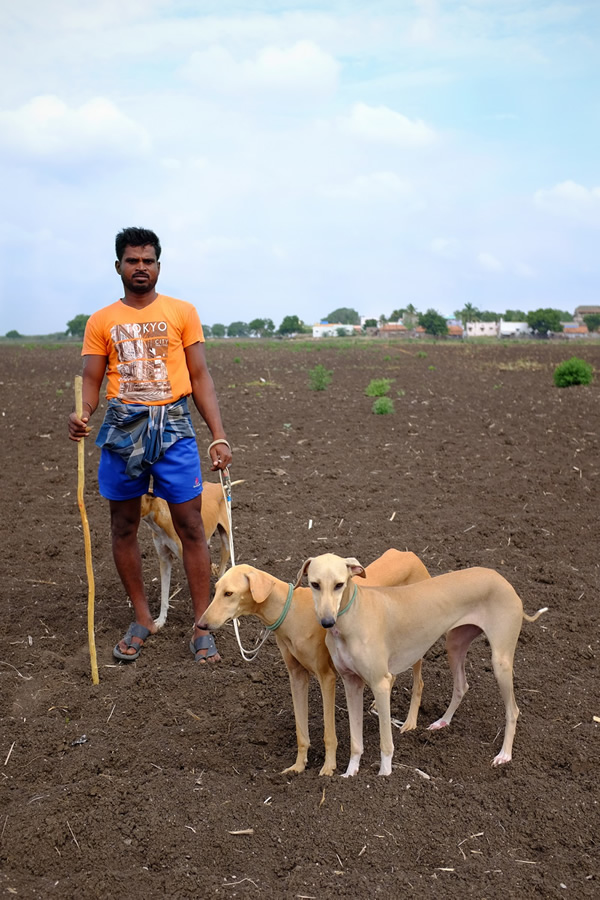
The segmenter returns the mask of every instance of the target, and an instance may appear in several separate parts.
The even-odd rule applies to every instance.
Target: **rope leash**
[[[231,506],[231,480],[229,469],[226,469],[224,478],[223,471],[219,469],[219,475],[226,506],[229,535],[230,562],[232,567],[235,566],[235,556],[233,540],[233,532]],[[264,627],[253,648],[247,649],[243,647],[240,635],[239,624],[239,618],[235,617],[233,621],[234,630],[242,658],[248,662],[252,662],[257,656],[259,651],[268,638],[270,633],[273,628]]]

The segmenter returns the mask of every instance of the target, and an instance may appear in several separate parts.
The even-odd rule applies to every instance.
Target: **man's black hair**
[[[135,227],[129,227],[121,230],[116,236],[115,243],[116,257],[121,263],[126,246],[139,247],[151,245],[155,248],[156,258],[159,261],[161,253],[161,247],[159,239],[153,231],[146,229]]]

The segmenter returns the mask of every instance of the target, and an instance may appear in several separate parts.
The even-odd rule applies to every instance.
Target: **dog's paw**
[[[495,767],[505,764],[511,761],[513,755],[501,751],[492,761],[492,766]]]
[[[417,723],[412,721],[407,720],[403,723],[399,720],[392,719],[392,724],[400,728],[400,733],[405,733],[412,730],[415,730],[417,726]]]
[[[360,761],[360,757],[356,758],[352,757],[350,761],[346,771],[342,776],[342,777],[346,778],[355,776],[359,770]]]
[[[428,726],[428,730],[438,730],[448,726],[450,723],[442,718],[440,718]]]
[[[306,766],[306,762],[298,761],[292,765],[282,770],[281,774],[288,774],[292,773],[297,774],[304,772]]]
[[[378,774],[380,776],[388,776],[392,774],[392,761],[393,753],[389,754],[385,754],[381,754],[380,768]]]

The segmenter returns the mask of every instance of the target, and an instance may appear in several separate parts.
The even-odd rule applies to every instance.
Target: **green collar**
[[[294,586],[291,582],[289,585],[287,597],[281,614],[274,624],[265,626],[267,630],[272,632],[279,628],[285,619],[289,611],[291,605],[293,594]]]
[[[344,608],[338,612],[337,617],[338,618],[347,612],[353,604],[357,594],[357,587],[358,586],[354,585],[354,590],[350,600]]]

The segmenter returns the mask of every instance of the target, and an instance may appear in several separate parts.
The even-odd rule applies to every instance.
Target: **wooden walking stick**
[[[92,562],[91,541],[89,525],[84,500],[85,471],[84,467],[85,453],[84,438],[78,442],[78,479],[77,498],[82,521],[85,549],[86,570],[88,583],[88,640],[90,656],[92,680],[93,684],[99,684],[99,679],[96,655],[94,627],[94,610],[95,586]],[[81,418],[83,409],[82,392],[82,376],[75,376],[75,404],[77,416]]]

